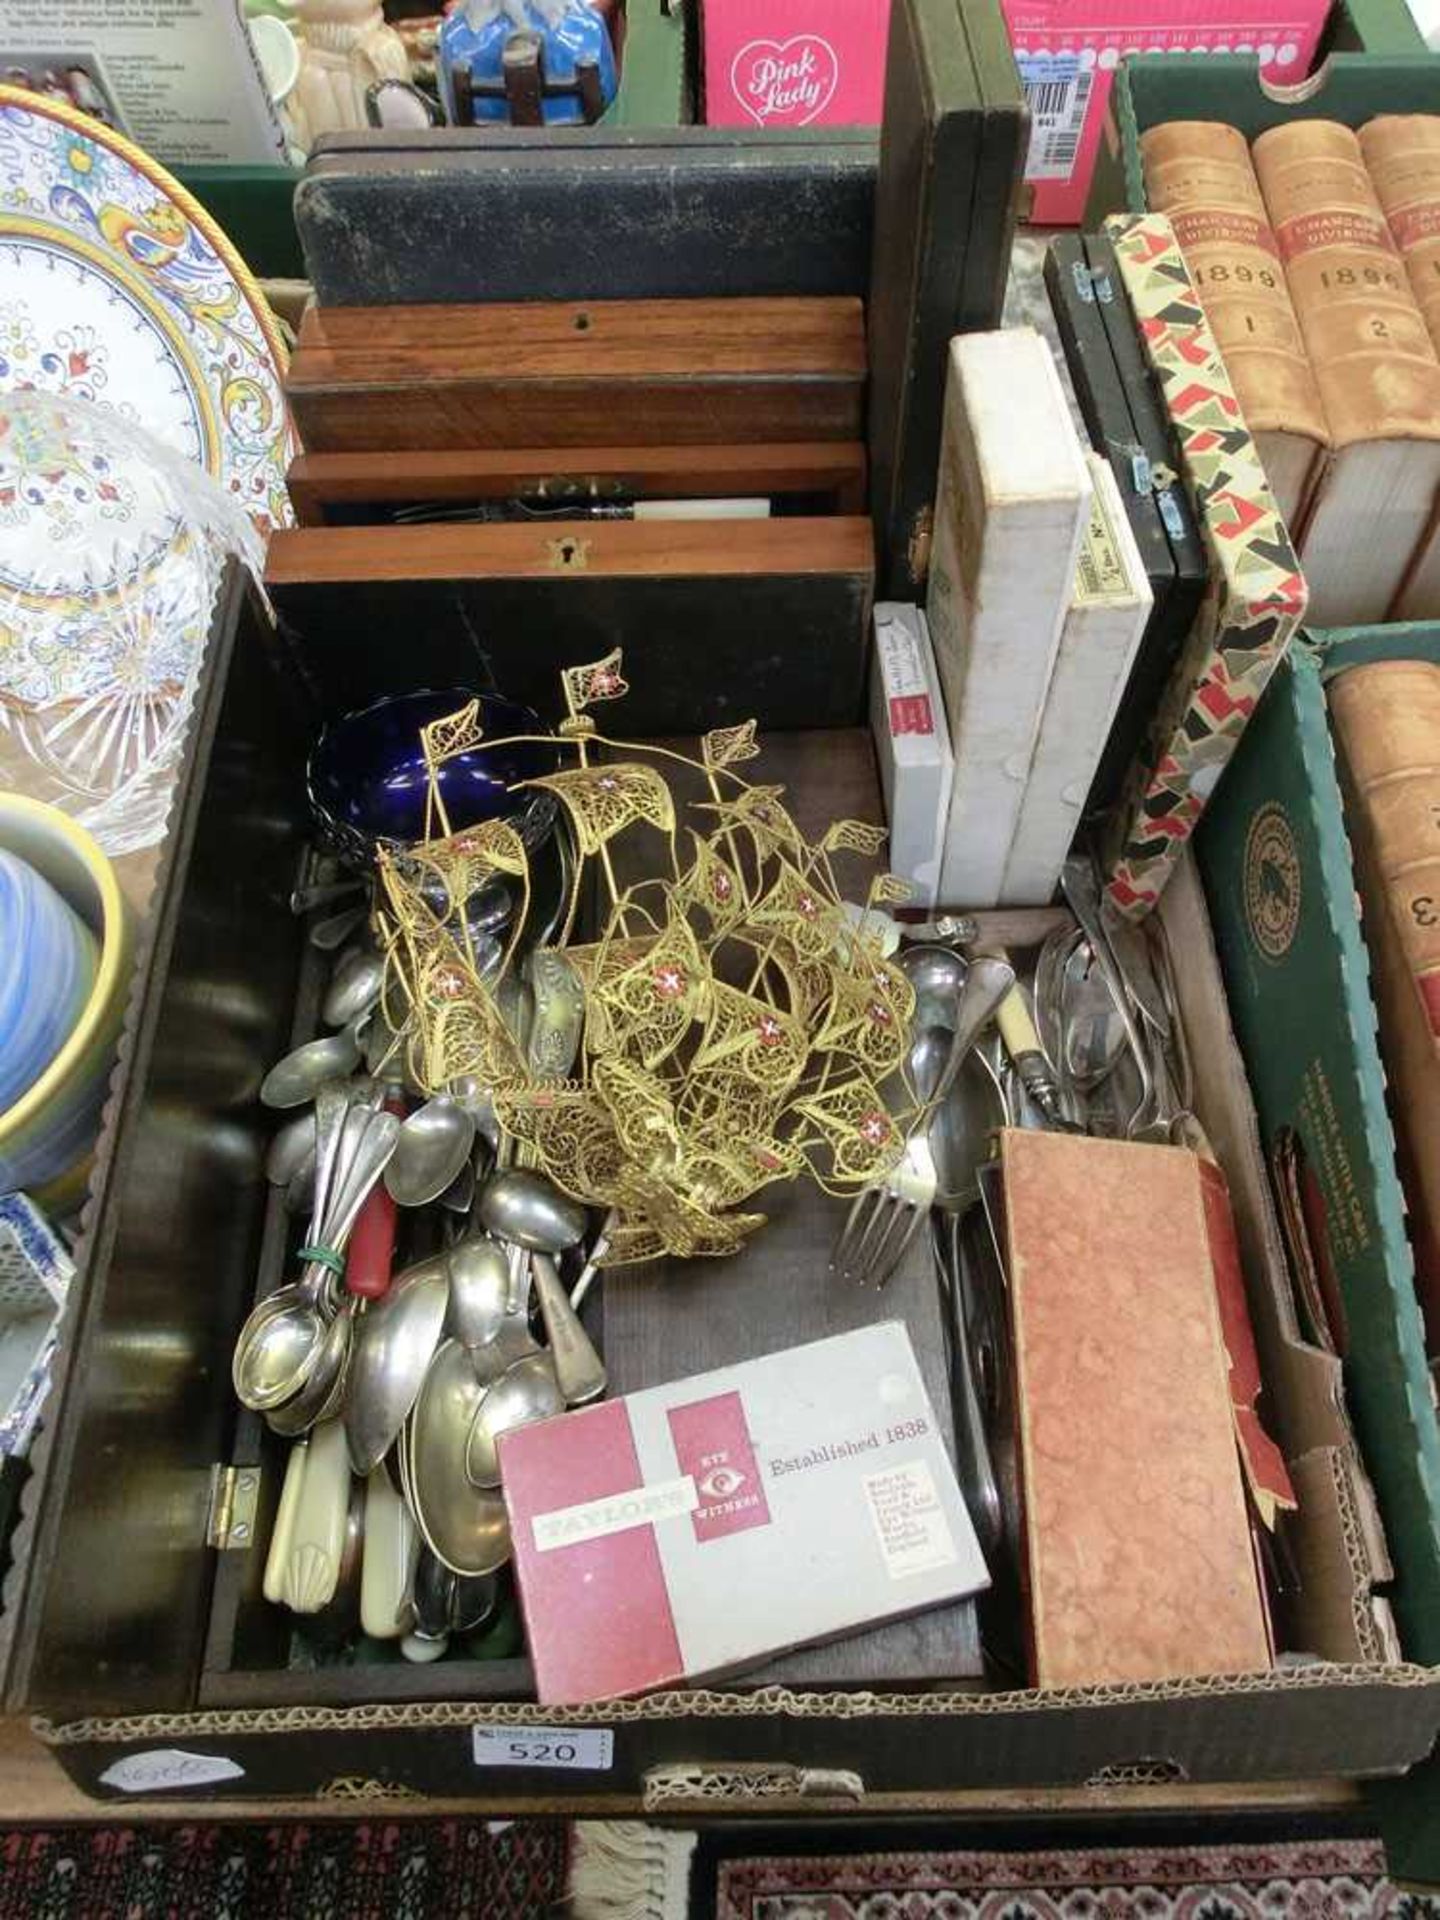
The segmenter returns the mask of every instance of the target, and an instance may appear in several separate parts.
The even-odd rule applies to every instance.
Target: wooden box
[[[420,685],[500,687],[549,718],[558,718],[558,669],[623,649],[632,690],[624,723],[634,733],[691,732],[753,716],[770,729],[856,725],[861,720],[873,575],[870,524],[862,518],[838,516],[707,522],[620,521],[296,529],[272,539],[266,580],[298,670],[329,709],[360,707],[386,693]]]
[[[298,432],[309,453],[410,449],[572,448],[614,444],[620,424],[630,443],[704,446],[792,440],[855,440],[862,437],[866,342],[858,299],[820,299],[543,302],[448,307],[309,307],[285,384]]]

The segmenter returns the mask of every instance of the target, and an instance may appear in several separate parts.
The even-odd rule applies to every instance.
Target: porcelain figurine
[[[495,92],[473,97],[473,119],[504,122],[510,115],[502,89],[502,64],[506,43],[517,33],[536,33],[542,42],[546,91],[542,111],[548,124],[578,124],[586,118],[578,93],[572,91],[578,61],[590,59],[596,63],[602,100],[608,107],[619,84],[614,50],[604,18],[585,0],[462,0],[442,26],[438,49],[438,64],[442,96],[451,124],[460,124],[453,70],[468,65],[473,86],[494,87]],[[567,90],[552,93],[552,86]]]
[[[366,95],[371,86],[388,79],[410,80],[410,66],[402,39],[384,20],[379,0],[299,0],[294,20],[302,40],[300,72],[285,107],[298,143],[308,148],[322,132],[338,130],[362,130],[367,126]]]

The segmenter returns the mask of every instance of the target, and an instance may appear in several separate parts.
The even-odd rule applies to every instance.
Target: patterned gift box
[[[1115,822],[1107,863],[1109,899],[1122,914],[1138,921],[1151,911],[1305,612],[1307,587],[1169,220],[1163,215],[1116,216],[1107,222],[1144,350],[1171,419],[1184,480],[1205,540],[1211,578],[1200,612],[1131,774]]]

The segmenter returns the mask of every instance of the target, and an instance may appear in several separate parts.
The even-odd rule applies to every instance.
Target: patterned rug
[[[718,1861],[714,1920],[1292,1920],[1440,1920],[1440,1902],[1401,1892],[1386,1879],[1383,1849],[1368,1839],[1118,1850],[898,1852],[731,1858]]]
[[[0,1829],[0,1920],[252,1920],[461,1920],[539,1920],[563,1897],[568,1843],[564,1823],[524,1821],[492,1834],[481,1820],[393,1820]]]

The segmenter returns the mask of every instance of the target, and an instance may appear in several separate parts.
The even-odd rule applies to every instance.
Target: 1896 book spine
[[[1258,137],[1253,148],[1255,168],[1276,233],[1293,303],[1311,360],[1335,446],[1413,432],[1432,439],[1440,418],[1440,365],[1365,166],[1357,135],[1337,122],[1302,120],[1279,125]]]
[[[1377,117],[1359,130],[1359,140],[1367,167],[1395,243],[1405,262],[1412,288],[1435,346],[1440,352],[1440,115],[1386,115]]]

